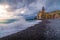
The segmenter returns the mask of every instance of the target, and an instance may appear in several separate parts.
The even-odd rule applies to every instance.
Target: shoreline
[[[32,40],[36,39],[34,40],[38,39],[39,40],[39,39],[43,40],[47,37],[43,36],[45,35],[44,32],[45,34],[47,27],[46,29],[46,24],[50,22],[47,21],[45,20],[41,22],[40,23],[30,27],[27,29],[14,34],[1,38],[0,39],[1,40],[23,40],[27,39],[28,40],[28,39]],[[43,37],[43,38],[42,39],[42,37]]]

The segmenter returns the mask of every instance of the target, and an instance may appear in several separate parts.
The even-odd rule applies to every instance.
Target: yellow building
[[[45,19],[45,9],[46,8],[42,7],[42,11],[38,13],[37,18],[38,19]]]
[[[52,19],[59,18],[59,17],[58,13],[46,12],[45,13],[45,9],[46,8],[42,7],[42,11],[41,11],[37,14],[37,18],[38,20],[43,19]]]

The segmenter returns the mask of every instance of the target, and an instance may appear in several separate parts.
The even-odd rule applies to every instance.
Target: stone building
[[[37,16],[37,19],[45,19],[45,9],[46,8],[42,7],[42,11],[39,12]]]
[[[55,19],[60,17],[58,14],[58,13],[49,12],[45,12],[45,8],[43,7],[42,6],[42,11],[41,11],[37,14],[37,18],[38,20],[41,19]]]

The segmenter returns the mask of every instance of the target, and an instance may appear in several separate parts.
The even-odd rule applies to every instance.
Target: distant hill
[[[51,11],[54,12],[60,12],[60,10],[55,10],[57,11]]]

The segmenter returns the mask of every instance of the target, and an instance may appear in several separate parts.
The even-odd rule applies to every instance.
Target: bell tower
[[[42,7],[41,11],[38,13],[37,18],[38,19],[45,19],[45,9],[46,8]]]
[[[42,13],[41,18],[41,19],[45,19],[45,8],[43,6],[42,8],[41,15]]]
[[[42,8],[42,13],[44,13],[45,12],[45,8],[43,6]]]

